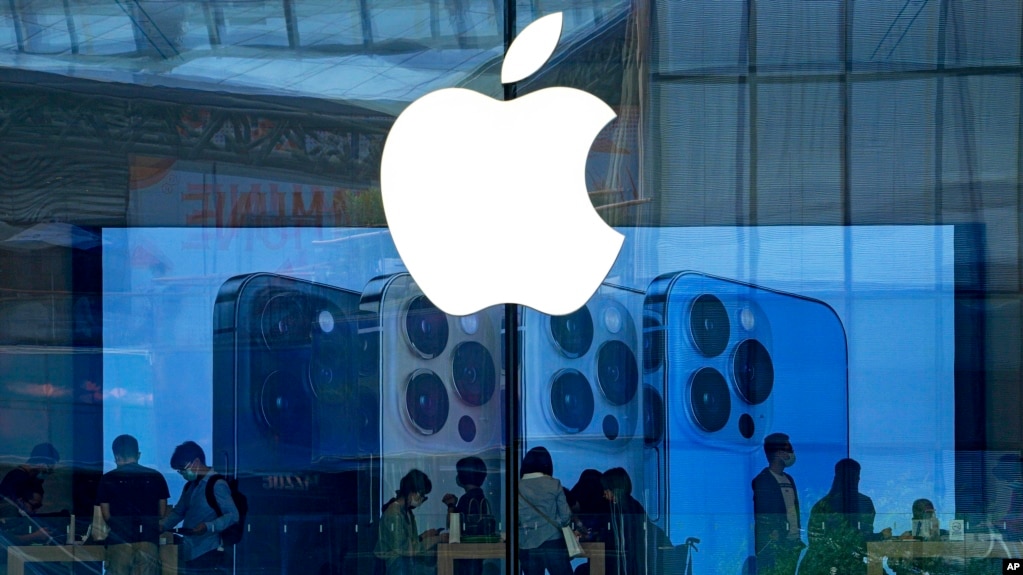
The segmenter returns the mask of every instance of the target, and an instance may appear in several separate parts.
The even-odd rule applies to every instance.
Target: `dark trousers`
[[[524,575],[543,575],[545,569],[552,575],[572,575],[572,569],[566,545],[559,532],[559,537],[545,542],[537,548],[531,549],[520,549],[520,563]]]
[[[225,551],[214,550],[188,561],[184,562],[184,568],[179,570],[180,575],[219,575],[226,573],[225,566]]]

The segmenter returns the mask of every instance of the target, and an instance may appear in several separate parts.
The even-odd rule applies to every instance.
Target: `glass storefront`
[[[694,574],[1001,573],[1003,558],[1023,558],[1023,424],[1021,408],[1021,193],[1023,8],[1000,0],[655,0],[621,1],[361,0],[357,3],[245,0],[13,0],[0,8],[0,528],[7,570],[123,572],[122,544],[175,568],[273,574],[402,573],[479,575],[494,573]],[[525,134],[525,123],[504,123],[500,134],[452,115],[433,119],[420,153],[429,166],[382,164],[391,127],[412,102],[447,87],[520,102],[553,87],[574,88],[602,99],[616,115],[592,141],[584,162],[552,143],[564,117]],[[562,200],[575,194],[623,239],[616,260],[583,307],[562,316],[536,310],[600,259],[594,230]],[[408,241],[427,247],[474,299],[555,269],[522,293],[466,315],[448,314],[408,256]],[[557,47],[538,72],[512,84],[500,83],[506,49],[534,21],[557,12],[563,20]],[[413,192],[419,237],[399,236],[387,185],[399,176]],[[153,469],[145,508],[126,508],[142,488],[122,477],[137,464]],[[552,157],[579,164],[577,191],[550,185],[564,179]],[[184,521],[154,527],[145,521],[162,498]],[[242,507],[241,538],[219,533],[234,519],[211,503]],[[560,526],[572,526],[587,555],[569,559]],[[466,156],[498,149],[491,171]],[[459,129],[483,134],[477,143],[459,137]],[[126,536],[125,514],[143,535]]]

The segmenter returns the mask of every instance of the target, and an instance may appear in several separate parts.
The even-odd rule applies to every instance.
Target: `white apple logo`
[[[598,216],[589,200],[584,180],[586,156],[595,136],[616,114],[600,98],[576,89],[553,86],[510,101],[500,101],[471,90],[456,88],[436,90],[416,100],[398,116],[387,138],[382,156],[381,177],[383,204],[391,234],[400,256],[418,285],[436,306],[451,315],[466,315],[500,303],[519,303],[551,315],[566,315],[581,307],[594,293],[613,265],[624,239]],[[525,28],[509,48],[502,67],[502,84],[516,82],[536,71],[549,59],[561,35],[562,17],[559,12],[540,19]]]

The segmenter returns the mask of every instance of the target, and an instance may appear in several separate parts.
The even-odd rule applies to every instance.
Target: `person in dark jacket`
[[[791,575],[795,573],[801,551],[804,547],[800,534],[800,516],[798,494],[794,478],[784,470],[795,464],[795,452],[788,435],[781,433],[773,433],[764,438],[764,452],[769,464],[752,481],[755,532],[755,552],[758,575]]]
[[[442,501],[448,508],[448,513],[460,515],[461,535],[465,537],[496,537],[496,520],[492,513],[492,509],[481,486],[486,479],[487,471],[485,462],[477,456],[461,458],[456,464],[456,482],[465,492],[460,498],[450,493],[444,495]],[[483,568],[483,561],[476,559],[459,560],[454,567],[457,575],[481,575]]]
[[[640,575],[662,573],[661,569],[654,564],[656,555],[649,552],[652,543],[656,546],[655,531],[648,529],[648,519],[645,509],[632,495],[632,484],[630,476],[624,468],[618,467],[607,470],[601,477],[601,483],[604,489],[604,497],[610,506],[609,523],[610,528],[605,539],[606,575]]]

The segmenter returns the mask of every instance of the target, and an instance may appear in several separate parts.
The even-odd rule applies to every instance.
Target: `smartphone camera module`
[[[550,317],[550,333],[556,346],[563,355],[568,358],[577,358],[583,356],[589,349],[592,343],[594,335],[594,324],[588,307],[584,306],[568,315]]]
[[[452,376],[455,389],[459,397],[466,403],[473,406],[480,406],[490,400],[496,388],[496,370],[494,361],[489,351],[481,343],[474,341],[467,341],[456,345],[452,355]]]
[[[733,357],[733,374],[740,396],[747,402],[753,405],[762,404],[772,392],[774,380],[774,369],[771,357],[764,345],[754,339],[748,339],[738,344]]]
[[[726,349],[730,336],[730,324],[728,315],[724,305],[719,298],[710,294],[699,295],[693,302],[690,311],[690,332],[694,343],[700,353],[709,358],[718,356]]]
[[[319,399],[327,403],[343,403],[351,386],[356,384],[359,360],[356,348],[358,342],[355,324],[339,310],[332,307],[325,307],[314,314],[317,318],[311,331],[312,337],[312,351],[308,371],[312,389]]]
[[[449,402],[444,384],[436,374],[427,370],[419,370],[411,376],[406,388],[405,400],[406,410],[410,420],[420,433],[424,435],[432,435],[440,431],[446,423],[449,411]]]
[[[601,345],[598,352],[597,365],[597,382],[605,398],[614,405],[618,406],[626,404],[635,397],[639,382],[639,376],[636,357],[631,349],[624,342],[617,340],[612,340]]]
[[[558,423],[572,433],[577,433],[587,428],[592,420],[594,412],[594,397],[588,380],[580,372],[573,369],[566,369],[556,373],[551,386],[550,399],[553,414]]]
[[[418,295],[410,301],[405,311],[405,333],[412,348],[424,359],[431,359],[439,356],[446,346],[448,341],[449,332],[447,316],[441,311],[424,295]]]
[[[692,416],[699,427],[707,432],[716,432],[724,428],[728,421],[731,411],[731,400],[728,386],[723,376],[714,368],[703,368],[696,372],[690,380],[690,403]]]

